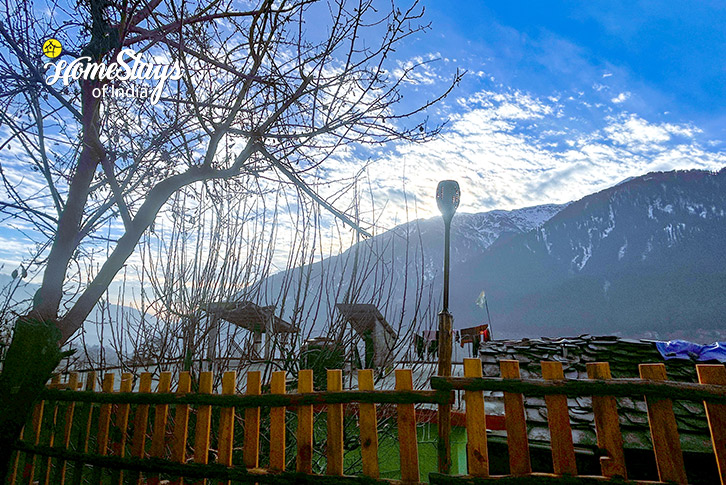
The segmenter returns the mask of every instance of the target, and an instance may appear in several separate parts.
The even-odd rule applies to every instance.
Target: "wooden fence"
[[[438,390],[465,390],[468,440],[468,477],[454,477],[438,474],[430,474],[430,483],[482,483],[492,481],[511,483],[561,483],[563,479],[567,483],[594,483],[611,480],[621,483],[688,483],[672,402],[673,399],[704,402],[721,485],[726,485],[726,367],[722,365],[697,365],[699,384],[667,381],[665,364],[640,364],[640,379],[612,379],[608,363],[588,363],[588,380],[565,380],[561,362],[541,362],[543,379],[520,379],[518,360],[500,360],[501,378],[482,378],[479,359],[465,359],[465,378],[435,377],[431,379],[431,387]],[[655,459],[660,482],[628,481],[618,415],[616,397],[641,397],[645,399]],[[592,396],[594,420],[598,446],[605,454],[600,459],[602,476],[578,476],[568,409],[567,397]],[[484,413],[482,391],[503,391],[510,472],[507,476],[489,476],[486,431],[482,425]],[[525,396],[544,396],[549,424],[553,474],[532,473],[523,400]]]
[[[372,370],[358,370],[358,390],[342,391],[342,371],[327,370],[327,392],[314,392],[312,370],[299,371],[296,393],[288,393],[285,372],[273,372],[268,393],[263,394],[260,372],[248,372],[245,394],[236,394],[237,373],[225,372],[221,382],[221,393],[213,393],[213,376],[208,371],[200,374],[193,393],[191,375],[182,372],[173,393],[171,373],[160,373],[156,393],[152,393],[152,374],[140,374],[138,392],[133,392],[133,375],[122,374],[119,392],[114,392],[114,374],[104,375],[101,392],[96,392],[96,375],[89,375],[83,392],[74,373],[63,384],[56,377],[42,396],[19,442],[9,483],[71,484],[90,483],[206,483],[391,483],[379,478],[377,404],[395,404],[402,483],[420,482],[415,403],[451,404],[453,391],[460,390],[465,393],[468,474],[462,477],[430,473],[430,483],[545,483],[550,482],[587,483],[614,480],[624,483],[646,483],[627,480],[627,470],[619,427],[616,397],[644,396],[647,404],[649,423],[660,482],[688,483],[671,400],[704,401],[722,485],[726,485],[726,368],[722,365],[697,365],[700,384],[667,382],[664,364],[641,364],[641,379],[611,379],[608,363],[588,364],[588,380],[565,380],[559,362],[542,362],[543,379],[520,379],[518,361],[500,361],[501,378],[483,378],[479,359],[465,359],[465,377],[432,377],[430,391],[414,391],[411,370],[395,370],[395,391],[375,391]],[[592,396],[598,445],[606,454],[600,458],[601,476],[578,476],[566,397]],[[523,395],[545,397],[550,430],[554,474],[532,473],[523,400]],[[503,391],[510,475],[490,476],[483,391]],[[344,404],[357,403],[362,476],[344,476]],[[327,407],[325,475],[313,475],[313,406]],[[294,415],[296,447],[295,470],[286,470],[286,419]],[[269,452],[264,469],[260,467],[260,435],[261,409],[269,410]],[[217,460],[209,460],[212,447]],[[242,430],[237,416],[244,417]]]

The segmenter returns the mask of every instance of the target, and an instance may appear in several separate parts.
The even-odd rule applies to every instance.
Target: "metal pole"
[[[445,234],[444,267],[444,282],[443,305],[443,311],[448,313],[449,297],[449,278],[450,256],[450,227],[451,223],[449,219],[445,223]]]
[[[438,464],[439,472],[443,474],[449,474],[451,469],[451,448],[450,444],[451,424],[451,404],[440,404],[438,412]],[[438,376],[451,377],[451,333],[453,318],[451,314],[447,311],[443,311],[439,313],[439,361]]]
[[[448,312],[449,296],[449,274],[450,252],[450,220],[446,220],[445,225],[444,275],[443,309],[439,314],[439,323],[438,348],[439,355],[438,376],[451,377],[451,364],[452,348],[451,335],[453,324],[453,316]],[[439,408],[438,435],[438,464],[439,472],[443,474],[449,474],[451,469],[451,448],[450,444],[451,424],[451,404],[441,404]]]
[[[443,309],[439,314],[438,347],[439,362],[438,369],[438,375],[444,377],[451,377],[452,336],[453,318],[449,311],[449,277],[450,255],[450,223],[459,204],[460,192],[458,182],[451,180],[445,180],[438,184],[436,196],[438,207],[442,214],[445,225],[444,258],[444,278]],[[440,473],[449,475],[451,468],[451,448],[450,444],[451,424],[451,404],[439,404],[438,417],[438,468]]]

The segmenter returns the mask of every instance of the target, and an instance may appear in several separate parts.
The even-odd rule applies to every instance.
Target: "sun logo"
[[[55,58],[59,56],[62,52],[62,48],[61,43],[57,40],[52,38],[45,41],[43,45],[43,54],[49,58]]]

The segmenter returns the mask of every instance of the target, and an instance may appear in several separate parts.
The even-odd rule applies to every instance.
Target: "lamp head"
[[[459,184],[453,180],[445,180],[438,183],[436,194],[437,205],[446,223],[450,223],[459,204],[460,200],[460,191]]]

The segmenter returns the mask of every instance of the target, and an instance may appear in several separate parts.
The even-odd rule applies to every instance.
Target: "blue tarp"
[[[726,342],[716,342],[709,345],[702,345],[687,341],[681,340],[674,340],[666,342],[656,342],[656,347],[665,360],[676,359],[702,361],[710,361],[715,360],[722,363],[726,362]]]

